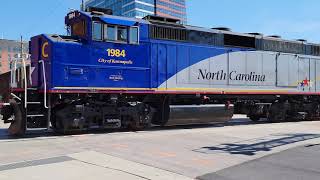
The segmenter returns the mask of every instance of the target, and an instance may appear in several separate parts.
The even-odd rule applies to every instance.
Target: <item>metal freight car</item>
[[[225,104],[224,110],[231,108],[230,104],[235,104],[235,112],[246,113],[253,121],[265,117],[274,122],[281,122],[289,118],[304,119],[317,119],[320,115],[319,101],[320,87],[320,46],[302,40],[288,41],[276,36],[266,36],[256,33],[235,33],[226,28],[202,28],[180,24],[178,20],[154,16],[148,16],[143,19],[136,19],[109,15],[102,9],[89,8],[88,12],[72,11],[66,16],[65,21],[69,34],[68,36],[43,34],[33,37],[30,42],[31,64],[30,68],[24,66],[24,82],[21,87],[11,85],[13,95],[10,108],[15,115],[11,122],[11,134],[22,134],[29,128],[51,127],[59,132],[96,127],[101,128],[122,128],[143,129],[151,124],[164,125],[168,123],[170,116],[174,119],[190,119],[196,122],[201,118],[214,120],[214,104]],[[231,118],[233,113],[227,113],[226,117]]]

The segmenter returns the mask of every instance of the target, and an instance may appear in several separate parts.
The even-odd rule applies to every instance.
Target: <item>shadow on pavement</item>
[[[0,129],[0,138],[1,140],[3,136],[7,136],[7,129],[1,128]]]
[[[225,152],[231,154],[237,154],[251,156],[255,155],[259,152],[265,152],[270,151],[274,148],[282,146],[299,142],[313,139],[320,138],[320,134],[286,134],[277,136],[283,136],[280,138],[278,138],[270,140],[261,141],[257,143],[248,144],[240,143],[220,144],[222,145],[207,147],[203,147],[199,149],[192,151],[206,154],[210,154],[220,152]]]
[[[320,146],[320,144],[311,144],[309,145],[304,146],[306,147],[311,147]]]

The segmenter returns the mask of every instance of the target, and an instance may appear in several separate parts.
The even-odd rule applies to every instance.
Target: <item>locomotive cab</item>
[[[92,11],[90,12],[83,12],[77,11],[71,12],[66,16],[65,21],[66,25],[68,28],[68,32],[72,38],[78,39],[85,43],[85,42],[89,43],[94,41],[97,42],[128,43],[126,44],[139,44],[139,23],[128,18],[123,18],[111,16],[104,12],[96,11]]]
[[[73,11],[75,12],[70,12],[65,18],[65,23],[68,29],[68,34],[72,36],[71,37],[83,40],[89,40],[89,35],[87,29],[87,28],[89,24],[90,18],[87,17],[82,14],[78,11]]]

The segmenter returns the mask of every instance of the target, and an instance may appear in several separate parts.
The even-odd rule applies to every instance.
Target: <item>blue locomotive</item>
[[[11,76],[11,97],[4,111],[4,120],[12,125],[9,130],[11,134],[24,134],[28,128],[52,128],[57,131],[64,132],[77,129],[100,128],[131,128],[135,130],[144,129],[152,124],[165,125],[171,119],[193,119],[192,124],[205,119],[206,123],[215,119],[213,104],[226,104],[218,113],[224,114],[224,118],[217,118],[222,121],[232,118],[233,109],[228,106],[234,103],[236,113],[245,113],[254,121],[266,116],[270,121],[279,122],[295,116],[304,119],[314,119],[320,117],[319,97],[320,91],[320,46],[302,40],[288,41],[276,36],[266,36],[256,33],[235,33],[226,28],[202,28],[180,24],[178,20],[155,16],[149,16],[143,19],[137,19],[113,16],[103,9],[91,8],[86,12],[72,11],[64,19],[69,32],[69,36],[43,34],[32,38],[30,42],[31,65],[13,71]]]

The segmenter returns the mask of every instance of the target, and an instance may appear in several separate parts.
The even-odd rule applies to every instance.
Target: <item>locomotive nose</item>
[[[41,54],[42,58],[48,58],[49,56],[48,48],[49,44],[48,42],[44,42],[41,46]]]

